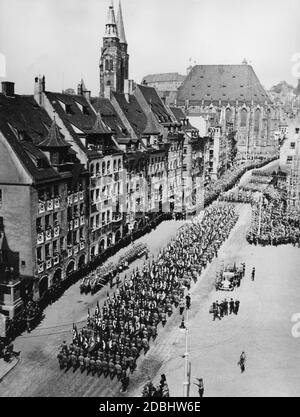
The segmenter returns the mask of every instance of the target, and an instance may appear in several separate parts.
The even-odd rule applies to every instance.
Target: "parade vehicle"
[[[243,265],[240,265],[238,268],[235,263],[233,264],[222,265],[221,270],[219,274],[217,274],[216,281],[216,286],[217,290],[228,291],[233,291],[242,277],[243,275]]]

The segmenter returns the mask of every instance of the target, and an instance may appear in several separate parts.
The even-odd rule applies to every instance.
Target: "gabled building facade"
[[[56,280],[66,279],[70,273],[84,265],[87,261],[86,243],[88,230],[85,216],[79,218],[72,236],[70,238],[68,222],[70,207],[78,212],[85,212],[87,195],[88,173],[77,158],[57,124],[55,118],[51,118],[44,109],[37,104],[33,96],[20,96],[15,94],[13,83],[2,83],[0,125],[0,160],[1,170],[0,185],[1,203],[0,212],[2,235],[6,239],[2,243],[2,253],[7,262],[5,273],[0,276],[1,288],[0,304],[2,312],[10,317],[14,316],[22,305],[22,294],[29,293],[36,300],[41,299]],[[70,196],[75,197],[70,205]],[[72,244],[72,249],[67,245]]]
[[[35,90],[37,92],[35,96],[37,103],[41,103],[50,115],[54,113],[58,124],[65,136],[66,140],[90,174],[88,187],[89,199],[87,210],[89,229],[88,243],[89,251],[89,259],[93,259],[120,240],[123,235],[122,220],[122,202],[120,201],[123,190],[123,153],[116,140],[117,137],[127,137],[126,129],[118,117],[107,99],[92,99],[83,82],[78,85],[78,95],[48,92],[45,88],[45,80],[37,78]],[[71,232],[73,225],[73,217],[69,218]],[[94,101],[94,106],[90,103]]]

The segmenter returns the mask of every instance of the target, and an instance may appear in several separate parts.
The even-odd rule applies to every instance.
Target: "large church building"
[[[174,94],[168,96],[168,103],[182,108],[193,119],[200,116],[208,121],[207,126],[220,126],[224,134],[229,128],[236,131],[238,150],[240,158],[275,156],[278,152],[278,138],[276,133],[279,128],[280,109],[273,104],[260,82],[251,65],[245,61],[240,65],[197,65],[190,67],[188,73]],[[159,91],[160,95],[164,95],[164,91]]]

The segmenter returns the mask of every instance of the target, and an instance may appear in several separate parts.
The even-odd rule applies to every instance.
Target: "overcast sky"
[[[164,72],[178,72],[185,74],[190,58],[198,64],[240,64],[244,57],[252,64],[263,85],[267,88],[284,79],[296,86],[297,80],[292,74],[292,56],[296,53],[300,53],[300,0],[122,0],[123,14],[130,58],[130,77],[139,83],[145,74]],[[111,0],[0,0],[0,52],[6,56],[6,76],[0,80],[16,81],[16,93],[32,94],[34,75],[45,74],[47,90],[59,91],[63,88],[75,88],[81,76],[94,95],[98,94],[99,88],[98,64],[108,6]],[[114,0],[116,13],[119,0]]]

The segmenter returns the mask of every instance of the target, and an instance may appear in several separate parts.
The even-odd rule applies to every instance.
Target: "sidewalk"
[[[19,364],[20,359],[14,357],[9,363],[5,362],[4,359],[0,359],[0,384],[2,381],[9,372],[17,366],[18,362]]]

